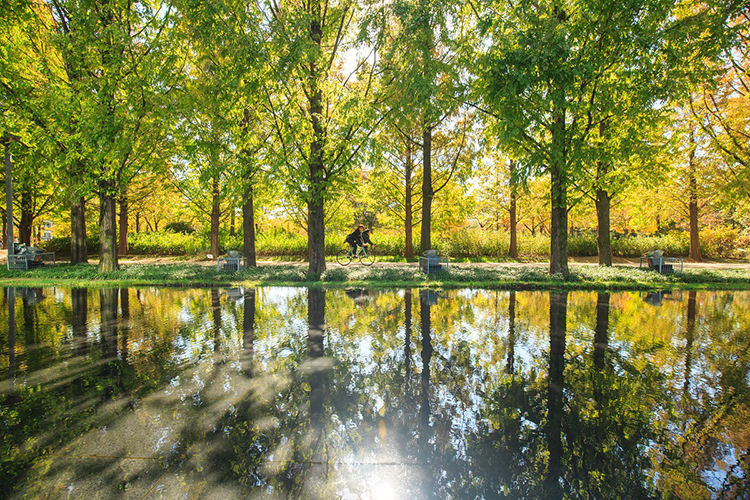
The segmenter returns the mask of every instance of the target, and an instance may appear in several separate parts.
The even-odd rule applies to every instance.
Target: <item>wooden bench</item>
[[[449,261],[447,257],[438,257],[436,250],[426,250],[423,255],[419,257],[419,267],[421,272],[428,274],[443,271],[443,264],[446,270],[449,268]]]

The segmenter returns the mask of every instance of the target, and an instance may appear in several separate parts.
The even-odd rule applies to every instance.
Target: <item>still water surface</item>
[[[476,290],[330,290],[272,287],[253,289],[115,289],[25,288],[3,289],[0,328],[0,498],[301,498],[306,499],[645,498],[748,498],[750,449],[750,292],[602,293],[501,292]]]

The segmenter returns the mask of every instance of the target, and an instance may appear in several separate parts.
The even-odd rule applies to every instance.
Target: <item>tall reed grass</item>
[[[502,231],[486,231],[478,229],[462,229],[453,232],[433,235],[432,245],[440,254],[456,258],[481,258],[498,259],[507,258],[509,247],[509,234]],[[167,232],[133,234],[129,236],[130,253],[137,255],[200,255],[209,252],[209,235],[201,233],[186,234]],[[661,249],[668,256],[684,257],[689,255],[689,233],[675,231],[664,235],[612,237],[612,255],[623,257],[637,257],[650,250]],[[705,258],[747,257],[747,251],[750,247],[750,236],[731,228],[711,228],[701,231],[701,252]],[[278,228],[258,234],[256,238],[256,251],[259,256],[306,258],[307,254],[307,236]],[[376,230],[372,235],[376,253],[382,256],[405,257],[405,238],[403,231],[387,230]],[[518,252],[523,257],[543,257],[549,254],[549,236],[540,234],[532,235],[524,233],[518,235]],[[597,256],[596,235],[589,233],[569,235],[568,246],[570,256]],[[338,230],[332,230],[326,234],[326,254],[334,255],[347,246],[344,242],[347,232]],[[231,235],[222,231],[219,240],[220,254],[230,250],[243,250],[242,233]],[[49,250],[67,254],[70,247],[70,237],[54,238],[43,246]],[[87,242],[89,253],[98,253],[98,235],[89,235]],[[415,256],[419,254],[420,243],[419,234],[415,234],[413,244]]]

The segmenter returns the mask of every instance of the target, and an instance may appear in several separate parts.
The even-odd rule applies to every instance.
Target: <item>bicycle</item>
[[[337,263],[343,266],[347,266],[354,260],[359,260],[360,264],[367,266],[371,266],[375,261],[375,255],[371,248],[369,250],[365,247],[358,246],[356,253],[350,248],[344,249],[336,255],[336,259]]]

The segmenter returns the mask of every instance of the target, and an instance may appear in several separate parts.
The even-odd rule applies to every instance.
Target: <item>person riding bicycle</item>
[[[370,239],[370,229],[365,229],[364,225],[360,224],[355,230],[346,237],[345,242],[349,244],[351,248],[352,253],[356,255],[357,251],[357,246],[364,247],[369,244],[370,245],[374,245]]]

